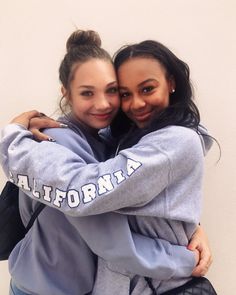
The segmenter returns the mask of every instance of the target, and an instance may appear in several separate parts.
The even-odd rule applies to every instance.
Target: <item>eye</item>
[[[83,90],[80,94],[83,96],[92,96],[93,94],[93,92],[88,90],[84,91]]]
[[[131,93],[127,92],[120,92],[120,98],[123,99],[129,98],[131,95]]]
[[[147,93],[151,92],[154,88],[154,86],[147,86],[143,88],[142,89],[142,93],[146,94]]]
[[[116,94],[118,91],[118,87],[110,87],[112,88],[108,88],[106,92],[110,94]]]

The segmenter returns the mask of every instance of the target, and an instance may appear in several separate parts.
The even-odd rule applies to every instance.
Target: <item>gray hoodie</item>
[[[31,140],[31,133],[19,126],[11,124],[3,130],[3,136],[1,144],[2,164],[5,171],[28,195],[49,205],[42,214],[31,232],[36,231],[37,226],[45,229],[48,222],[45,216],[48,209],[52,211],[46,215],[53,216],[52,212],[59,214],[76,228],[93,251],[100,256],[98,266],[98,273],[93,294],[128,294],[130,286],[133,294],[144,294],[150,291],[142,277],[135,276],[135,274],[156,278],[153,282],[160,292],[181,284],[189,277],[194,264],[194,256],[185,249],[185,255],[187,259],[174,254],[173,249],[167,241],[175,244],[186,246],[199,220],[204,151],[208,146],[207,137],[201,137],[194,131],[188,128],[173,126],[162,129],[144,136],[137,145],[129,149],[121,151],[118,156],[113,159],[100,163],[87,159],[84,154],[93,155],[93,151],[81,135],[74,136],[70,130],[57,130],[51,131],[57,142],[66,145],[71,151],[57,144],[47,142],[37,143]],[[122,247],[123,237],[122,231],[118,229],[113,241],[110,236],[117,227],[116,218],[122,224],[119,218],[124,217],[113,213],[81,218],[72,218],[62,214],[57,209],[72,216],[82,216],[102,213],[117,210],[121,213],[128,215],[128,220],[132,230],[138,234],[129,233],[129,240]],[[23,241],[13,252],[10,262],[10,269],[13,276],[19,286],[23,287],[21,271],[27,267],[19,255],[19,250],[26,247]],[[60,292],[44,291],[31,294],[78,294],[80,284],[76,285],[75,279],[72,275],[73,286],[69,284],[69,290],[63,290],[65,281],[61,278]],[[30,257],[28,268],[32,265],[36,250],[42,254],[40,245],[44,244],[41,238],[36,249],[26,255]],[[150,247],[139,233],[153,238],[160,243]],[[156,261],[155,253],[158,257],[155,246],[161,250],[158,260],[161,264],[153,276]],[[136,255],[150,271],[142,270],[142,262],[130,263]],[[43,266],[44,276],[50,276],[52,271]],[[94,223],[104,231],[104,236],[98,231],[94,231]],[[83,275],[88,279],[93,277],[89,274],[89,266]],[[53,252],[58,253],[58,243],[54,242]],[[148,263],[143,261],[146,249]],[[20,261],[21,269],[16,263],[16,257]],[[168,262],[168,254],[174,259]],[[111,223],[104,222],[103,218],[107,218]],[[42,161],[42,157],[47,157],[48,161]],[[113,252],[117,248],[121,253]],[[136,252],[129,257],[131,251]],[[31,270],[31,278],[35,278]],[[177,247],[178,251],[185,248]],[[137,245],[142,245],[140,250]],[[82,275],[77,273],[77,278]],[[48,245],[46,238],[46,250]],[[76,256],[74,251],[72,258]],[[36,232],[37,237],[41,236]],[[156,238],[167,240],[163,241]]]

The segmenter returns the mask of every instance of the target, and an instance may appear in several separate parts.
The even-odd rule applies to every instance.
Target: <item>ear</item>
[[[169,93],[171,94],[175,92],[176,86],[175,80],[173,76],[170,76],[169,81]]]
[[[64,86],[61,87],[61,92],[64,98],[67,100],[68,104],[71,104],[71,100],[68,92]]]
[[[67,103],[70,107],[72,105],[71,98],[70,100],[70,95],[64,86],[61,86],[61,92],[62,96],[66,99],[66,105]]]
[[[67,92],[64,86],[61,86],[61,92],[64,98],[65,96],[67,99]]]

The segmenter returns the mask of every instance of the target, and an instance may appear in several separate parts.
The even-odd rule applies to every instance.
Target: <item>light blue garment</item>
[[[25,193],[35,200],[39,200],[49,206],[71,216],[88,216],[118,210],[125,213],[153,216],[174,219],[196,224],[199,220],[204,154],[205,147],[200,137],[195,131],[188,128],[177,126],[171,126],[151,133],[145,136],[134,147],[121,151],[115,158],[99,163],[95,161],[88,163],[83,156],[88,153],[76,138],[62,130],[58,130],[61,135],[61,144],[66,141],[71,137],[71,151],[62,146],[55,143],[45,142],[38,143],[31,140],[31,133],[12,123],[3,130],[3,138],[1,142],[1,160],[4,171]],[[48,161],[41,161],[45,156]],[[65,141],[64,136],[68,136]],[[187,201],[183,204],[182,200]],[[54,138],[56,134],[54,129]]]
[[[30,295],[32,294],[26,293],[24,292],[19,289],[11,279],[10,286],[9,295]]]
[[[28,183],[21,186],[27,194],[34,198],[33,202],[25,195],[21,197],[21,214],[25,223],[29,218],[30,212],[35,209],[35,201],[42,200],[51,207],[45,208],[29,233],[14,249],[9,260],[10,272],[25,289],[35,294],[52,295],[50,294],[64,295],[68,294],[83,295],[92,289],[94,281],[94,258],[87,245],[99,256],[99,267],[94,294],[104,295],[119,292],[123,295],[129,293],[130,281],[135,274],[156,278],[160,281],[177,278],[177,285],[182,283],[182,278],[189,277],[195,264],[193,253],[178,245],[171,245],[168,240],[158,239],[157,231],[152,239],[145,235],[136,234],[131,232],[127,218],[119,214],[109,213],[87,217],[71,217],[63,214],[70,213],[77,208],[79,184],[84,178],[81,173],[90,171],[95,178],[99,170],[102,177],[98,179],[100,186],[100,197],[95,199],[94,213],[97,213],[97,204],[100,211],[106,212],[124,207],[128,204],[136,206],[130,211],[139,210],[136,204],[138,198],[138,206],[147,201],[143,188],[139,189],[132,200],[132,188],[137,188],[130,181],[135,178],[137,172],[141,169],[140,162],[132,155],[127,162],[122,154],[121,160],[109,166],[109,161],[100,164],[106,169],[111,169],[109,173],[104,173],[95,167],[100,163],[95,160],[93,150],[80,130],[62,129],[54,129],[49,132],[52,137],[56,139],[57,143],[42,142],[38,143],[31,140],[31,133],[19,126],[11,124],[4,129],[1,144],[1,162],[6,173],[12,172],[13,177],[17,176],[17,183],[26,176]],[[111,200],[109,194],[102,194],[102,190],[107,189],[106,177],[113,174],[119,186],[125,185],[127,190],[120,200],[116,200],[113,194]],[[182,231],[184,235],[184,246],[195,228],[195,220],[189,223],[189,229],[186,236],[186,232]],[[122,164],[127,170],[127,180],[130,186],[126,186],[127,182],[123,181]],[[60,205],[59,198],[67,202],[68,207],[54,206],[53,201]],[[200,142],[195,135],[194,131],[184,132],[193,135],[194,142]],[[76,189],[70,183],[72,177],[76,176],[75,185],[78,181]],[[124,282],[115,291],[114,275],[117,283]],[[165,174],[168,169],[163,169],[163,179],[159,183],[165,184]],[[51,192],[57,194],[57,199],[50,197]],[[91,214],[92,207],[87,211],[81,215]],[[82,165],[77,178],[76,171]],[[56,143],[64,144],[69,150]],[[95,143],[94,149],[98,147],[100,143]],[[116,164],[121,165],[121,169],[117,169]],[[151,211],[144,210],[148,216]],[[82,200],[78,205],[85,205]],[[160,156],[161,161],[167,157]],[[89,192],[87,187],[87,198],[89,198]],[[85,183],[96,183],[97,180]],[[91,199],[88,205],[94,204]],[[36,175],[40,170],[40,178]],[[64,182],[65,188],[60,187]],[[147,191],[149,199],[151,193]],[[42,188],[37,187],[44,183]],[[126,152],[132,152],[131,148]],[[102,200],[102,206],[98,203]],[[51,170],[49,175],[47,169]],[[145,189],[149,186],[145,184]],[[113,189],[108,192],[113,193]],[[152,194],[156,192],[154,188]]]

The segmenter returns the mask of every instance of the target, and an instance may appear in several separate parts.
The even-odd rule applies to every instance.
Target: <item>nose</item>
[[[146,104],[145,100],[141,97],[138,95],[134,95],[131,102],[131,106],[130,106],[132,110],[136,111],[141,110],[144,108],[145,108]]]
[[[111,105],[109,99],[104,95],[100,95],[99,98],[98,96],[94,105],[95,109],[98,111],[105,111],[110,109],[111,107]]]

